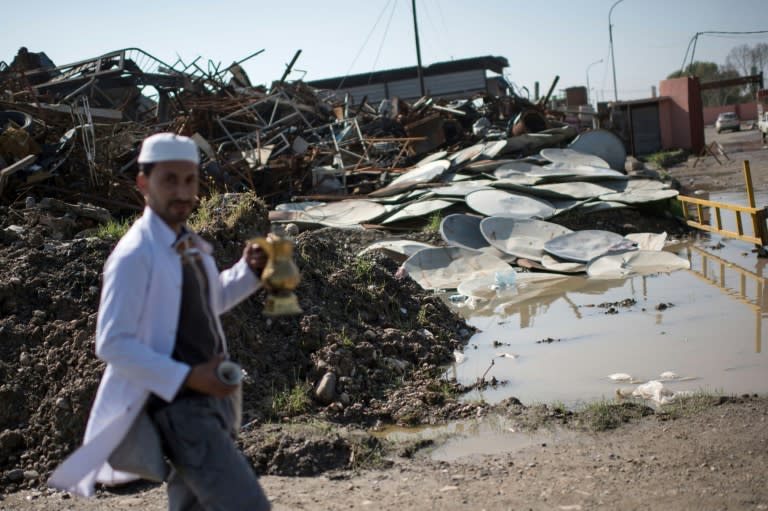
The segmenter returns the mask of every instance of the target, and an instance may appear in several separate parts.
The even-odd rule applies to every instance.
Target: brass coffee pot
[[[263,313],[269,316],[275,316],[299,314],[303,312],[293,291],[297,286],[300,280],[300,274],[298,268],[293,260],[293,254],[294,242],[289,238],[271,232],[265,237],[250,239],[249,244],[257,244],[267,255],[267,263],[261,274],[261,280],[268,294]]]

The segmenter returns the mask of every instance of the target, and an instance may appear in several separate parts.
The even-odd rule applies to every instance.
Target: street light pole
[[[590,93],[589,75],[589,71],[591,67],[595,65],[603,62],[603,59],[600,59],[594,62],[593,62],[587,66],[586,71],[587,96],[587,100],[589,105],[591,105],[591,102],[589,97]]]
[[[618,101],[617,93],[617,89],[615,67],[614,51],[613,44],[612,32],[611,15],[614,8],[620,3],[625,0],[617,0],[612,6],[609,11],[608,19],[609,23],[609,39],[610,51],[612,67],[613,78],[614,94],[614,101]]]

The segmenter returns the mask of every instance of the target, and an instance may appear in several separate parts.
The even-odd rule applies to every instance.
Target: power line
[[[699,36],[703,35],[722,36],[730,36],[739,35],[737,36],[760,34],[768,34],[768,30],[762,31],[708,31],[696,32],[689,42],[680,71],[680,75],[683,75],[685,68],[685,63],[687,59],[689,50],[691,53],[690,65],[693,65],[696,46]]]
[[[373,73],[375,70],[383,47],[387,37],[390,26],[397,4],[397,0],[394,1],[392,8],[380,43],[372,68],[371,73],[369,77],[368,83],[370,84],[372,77]]]
[[[379,14],[372,28],[366,37],[362,45],[353,60],[344,76],[338,86],[336,90],[340,90],[344,82],[349,75],[357,60],[366,46],[372,35],[379,23],[384,13],[389,6],[393,0],[388,0],[384,7]]]
[[[428,0],[421,0],[420,3],[423,8],[423,11],[431,28],[434,32],[438,40],[439,44],[442,49],[446,50],[448,49],[448,45],[443,35],[443,31],[439,30],[437,26],[434,21],[429,8],[428,7]],[[430,44],[431,46],[431,41],[428,41]],[[434,47],[432,50],[434,51]]]

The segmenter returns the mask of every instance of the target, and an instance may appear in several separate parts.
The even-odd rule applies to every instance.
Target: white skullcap
[[[144,140],[137,160],[139,164],[154,163],[168,161],[188,161],[197,164],[200,162],[199,152],[196,144],[191,138],[184,136],[171,133],[159,133],[150,136]]]

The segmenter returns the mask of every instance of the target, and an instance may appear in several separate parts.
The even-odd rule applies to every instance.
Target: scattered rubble
[[[478,416],[486,411],[479,403],[461,403],[456,397],[468,389],[444,377],[443,369],[463,348],[472,331],[441,299],[397,272],[399,260],[380,248],[357,254],[375,241],[391,244],[389,232],[400,230],[410,247],[444,243],[435,230],[415,232],[429,214],[464,208],[463,197],[486,186],[480,180],[505,180],[511,190],[537,185],[522,172],[493,175],[501,166],[526,159],[535,171],[544,163],[537,154],[544,147],[563,148],[579,133],[540,104],[515,96],[480,96],[449,101],[425,97],[411,104],[396,98],[373,106],[363,98],[345,98],[282,78],[267,86],[253,86],[240,65],[259,51],[229,66],[179,62],[167,64],[138,48],[128,48],[58,67],[44,55],[21,48],[10,64],[0,62],[0,332],[0,493],[43,484],[48,473],[79,443],[103,366],[92,354],[101,268],[117,239],[96,229],[139,213],[145,203],[134,185],[139,144],[151,132],[172,131],[194,137],[202,153],[202,205],[209,220],[198,229],[216,248],[221,267],[234,263],[246,240],[281,223],[296,240],[296,259],[303,279],[296,291],[305,314],[277,320],[261,316],[262,295],[253,296],[223,320],[233,356],[245,368],[243,449],[261,473],[307,475],[349,466],[378,447],[370,435],[336,434],[308,442],[306,432],[276,430],[274,424],[301,423],[320,418],[353,428],[391,423],[409,425]],[[355,201],[377,204],[379,211],[402,209],[415,197],[434,200],[386,223],[382,216],[351,222],[353,229],[322,228],[308,210],[330,203],[343,210]],[[624,233],[652,231],[635,206],[577,214],[564,203],[558,204],[558,222],[573,229],[583,224]],[[431,161],[443,170],[426,179],[410,179]],[[332,218],[339,225],[350,225],[349,211]],[[624,176],[622,170],[604,168],[597,173]],[[542,185],[538,193],[564,193]],[[615,186],[609,193],[626,192],[626,187]],[[429,182],[450,176],[453,181]],[[460,185],[467,176],[475,183]],[[632,177],[649,177],[639,170]]]
[[[409,165],[436,149],[458,150],[482,140],[521,139],[514,153],[528,155],[523,135],[564,126],[541,105],[516,96],[495,97],[487,96],[451,101],[424,97],[411,104],[396,98],[377,105],[368,104],[365,98],[337,98],[332,91],[317,90],[301,82],[274,81],[269,87],[253,86],[240,64],[261,53],[257,52],[226,67],[209,62],[206,70],[195,61],[166,64],[140,48],[125,48],[73,63],[56,66],[43,52],[33,53],[22,47],[9,65],[0,61],[0,200],[13,206],[29,198],[54,197],[68,202],[85,201],[109,209],[116,217],[141,208],[142,198],[130,184],[135,173],[138,146],[144,137],[157,131],[174,131],[195,138],[203,155],[204,192],[256,190],[269,206],[309,194],[363,195],[379,188]],[[572,139],[576,130],[565,131]]]

